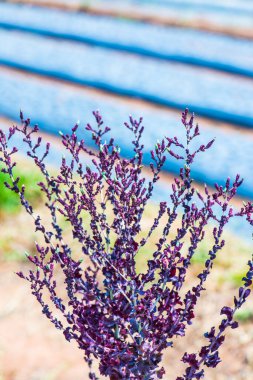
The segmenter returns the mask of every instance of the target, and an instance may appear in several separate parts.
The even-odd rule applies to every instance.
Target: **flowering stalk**
[[[213,140],[192,152],[191,143],[199,134],[199,129],[186,109],[182,116],[182,123],[186,132],[186,143],[168,137],[157,143],[151,153],[151,180],[147,181],[143,174],[142,120],[131,119],[125,125],[133,135],[133,156],[127,159],[120,156],[120,149],[112,138],[105,142],[105,136],[111,129],[104,127],[102,117],[98,112],[94,112],[95,126],[87,125],[86,130],[91,134],[95,149],[91,151],[80,137],[80,126],[75,124],[70,134],[62,134],[62,144],[71,156],[70,160],[62,158],[59,175],[51,175],[44,162],[49,153],[50,145],[46,144],[44,154],[39,153],[42,147],[42,137],[34,138],[38,132],[38,126],[31,127],[29,119],[25,120],[21,112],[21,126],[12,126],[6,134],[0,129],[0,159],[3,171],[10,179],[11,183],[4,183],[8,188],[19,195],[20,201],[34,222],[35,230],[42,234],[44,244],[36,244],[36,255],[27,257],[37,267],[28,274],[18,273],[20,277],[30,282],[32,293],[41,305],[42,311],[57,328],[61,330],[68,341],[75,340],[82,351],[90,368],[89,379],[99,379],[92,371],[92,359],[100,359],[99,372],[112,380],[125,379],[147,380],[164,378],[165,370],[160,365],[163,351],[168,347],[173,347],[173,341],[178,336],[184,336],[187,327],[195,317],[194,310],[204,288],[204,284],[213,267],[214,260],[225,243],[223,237],[224,228],[233,217],[244,217],[253,226],[253,206],[249,201],[237,212],[230,204],[242,182],[238,174],[233,182],[228,178],[224,187],[216,184],[213,192],[206,187],[204,194],[199,193],[193,184],[191,166],[197,155],[212,147]],[[214,367],[220,362],[218,350],[224,339],[224,332],[228,327],[235,328],[238,324],[232,320],[235,312],[244,303],[250,292],[253,274],[253,261],[249,261],[249,269],[235,302],[234,309],[225,306],[220,312],[226,316],[216,331],[214,327],[206,334],[209,344],[201,348],[198,354],[185,354],[181,360],[189,365],[184,375],[176,380],[201,379],[204,375],[204,366]],[[27,147],[27,155],[32,158],[44,178],[38,185],[46,198],[45,205],[51,214],[51,228],[46,228],[25,196],[25,189],[15,175],[13,158],[18,150],[9,148],[13,135],[19,133]],[[145,237],[140,237],[143,215],[168,154],[178,160],[182,161],[179,177],[174,179],[171,190],[170,202],[160,202],[158,213]],[[204,270],[198,276],[199,283],[185,293],[184,286],[192,258],[205,236],[206,227],[211,224],[214,242],[209,251]],[[162,234],[158,239],[152,258],[147,261],[148,268],[139,274],[136,268],[136,256],[147,244],[165,218]],[[70,246],[65,240],[60,221],[62,217],[70,223],[73,239],[80,244],[81,258],[77,259]],[[59,269],[63,272],[67,296],[63,300],[59,295],[56,278]],[[90,167],[83,163],[83,153],[91,158]],[[45,300],[45,291],[49,294],[52,306]]]

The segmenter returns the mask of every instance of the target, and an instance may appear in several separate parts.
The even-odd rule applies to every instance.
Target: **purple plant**
[[[39,154],[42,142],[41,137],[35,138],[38,126],[31,127],[29,119],[25,120],[21,112],[21,126],[12,126],[6,134],[0,130],[0,146],[2,170],[11,180],[6,186],[19,195],[21,203],[34,220],[35,230],[40,232],[44,238],[44,244],[36,243],[37,255],[27,257],[37,267],[26,275],[21,272],[17,274],[30,283],[32,293],[41,305],[42,311],[57,328],[61,330],[68,341],[74,340],[83,351],[90,368],[89,379],[98,379],[91,369],[93,358],[100,359],[99,372],[112,380],[125,379],[147,380],[163,378],[165,371],[160,365],[163,351],[168,347],[173,347],[173,341],[176,337],[185,335],[186,327],[192,323],[195,308],[203,290],[205,282],[212,269],[215,258],[224,245],[223,234],[224,228],[233,217],[244,217],[253,226],[253,204],[248,202],[237,212],[230,204],[242,182],[238,174],[233,182],[228,177],[224,187],[216,184],[214,193],[206,187],[202,194],[192,185],[191,166],[197,154],[210,148],[214,140],[192,152],[190,148],[191,141],[199,135],[199,129],[186,109],[182,116],[182,122],[186,132],[186,143],[179,142],[177,138],[166,138],[157,143],[151,154],[152,179],[148,181],[143,175],[142,119],[137,121],[130,117],[130,122],[124,124],[133,134],[133,155],[130,159],[121,158],[119,148],[111,138],[108,143],[103,139],[110,129],[103,126],[102,118],[98,112],[94,112],[96,126],[87,125],[86,130],[90,132],[96,149],[90,151],[77,136],[78,125],[74,126],[71,134],[62,135],[62,143],[71,156],[70,162],[63,157],[58,176],[50,174],[44,162],[49,152],[50,145],[46,145],[45,153]],[[220,312],[224,317],[217,329],[213,327],[204,335],[209,342],[196,353],[185,353],[182,360],[187,366],[185,373],[176,380],[200,379],[204,377],[204,367],[216,367],[220,361],[219,349],[225,338],[224,333],[228,327],[235,328],[239,325],[234,319],[235,312],[243,304],[250,293],[253,275],[253,260],[251,260],[233,307],[224,306]],[[33,160],[42,173],[44,181],[37,184],[46,197],[45,205],[51,214],[51,229],[46,228],[25,197],[25,189],[15,176],[13,156],[17,153],[17,148],[9,148],[12,137],[19,132],[27,147],[27,153]],[[169,204],[161,201],[157,215],[145,238],[140,238],[143,214],[166,159],[166,153],[183,162],[179,177],[174,179]],[[208,225],[212,226],[213,244],[209,250],[203,271],[198,274],[198,283],[186,292],[183,287],[192,258],[199,245],[205,238],[205,230]],[[165,216],[162,234],[157,240],[156,248],[146,270],[139,274],[136,269],[136,255],[147,243]],[[80,243],[81,260],[77,260],[70,247],[64,240],[64,232],[59,222],[59,216],[64,217],[71,226],[73,239]],[[56,280],[59,270],[64,275],[67,298],[60,298]],[[91,167],[82,164],[82,154],[88,154],[92,162]],[[46,290],[50,297],[51,307],[45,296]],[[177,223],[176,232],[172,234],[171,229]]]

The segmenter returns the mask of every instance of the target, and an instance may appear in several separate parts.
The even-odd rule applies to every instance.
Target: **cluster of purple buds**
[[[37,137],[38,127],[30,125],[30,119],[24,119],[22,112],[20,125],[11,127],[6,134],[0,129],[0,159],[2,170],[11,181],[4,183],[8,188],[19,195],[21,203],[34,221],[35,229],[44,237],[43,244],[36,243],[36,254],[27,256],[35,267],[26,274],[19,272],[19,276],[30,283],[32,293],[41,305],[42,311],[57,328],[61,330],[68,341],[75,340],[90,368],[89,379],[99,379],[92,371],[93,358],[98,359],[100,373],[112,380],[128,379],[142,380],[163,379],[165,371],[161,364],[163,351],[172,346],[175,338],[184,336],[187,326],[191,324],[195,316],[195,308],[203,291],[206,280],[212,269],[216,256],[225,244],[223,237],[224,228],[233,217],[244,217],[253,226],[253,205],[249,201],[238,211],[230,205],[242,181],[238,175],[233,182],[228,178],[224,187],[216,184],[214,192],[206,187],[202,193],[195,188],[191,174],[191,166],[198,154],[204,152],[212,146],[213,140],[195,150],[191,151],[191,141],[199,135],[199,129],[186,109],[182,116],[182,123],[186,132],[186,142],[182,143],[176,138],[166,138],[157,143],[150,157],[151,180],[143,176],[143,159],[144,147],[141,142],[143,130],[142,121],[131,118],[125,125],[133,136],[133,156],[127,159],[120,156],[120,150],[113,139],[105,140],[105,135],[111,130],[104,125],[101,114],[94,112],[95,127],[88,124],[85,129],[92,135],[94,147],[89,149],[80,137],[80,125],[75,125],[70,134],[62,134],[62,142],[71,159],[62,158],[60,169],[57,175],[50,174],[45,161],[51,147],[46,143],[45,151],[41,155],[42,139]],[[198,353],[184,354],[182,360],[187,366],[185,373],[176,380],[200,379],[204,377],[204,367],[215,367],[220,362],[219,349],[224,340],[224,332],[230,326],[233,330],[238,325],[234,318],[235,311],[243,304],[250,293],[253,275],[253,261],[249,261],[249,269],[234,301],[234,307],[223,307],[221,313],[224,317],[217,328],[213,327],[205,336],[209,342]],[[44,180],[38,184],[46,199],[45,206],[51,214],[51,227],[47,229],[26,198],[25,189],[14,174],[16,148],[10,148],[12,136],[20,134],[27,149],[27,154],[40,170]],[[168,155],[182,161],[182,167],[177,178],[173,180],[169,202],[161,202],[151,228],[140,238],[143,215]],[[198,276],[198,282],[186,292],[184,286],[191,260],[205,236],[206,228],[212,226],[213,243],[210,247],[204,268]],[[157,242],[151,258],[147,260],[147,269],[140,273],[136,270],[136,256],[149,242],[151,238]],[[76,258],[69,243],[65,241],[63,228],[60,221],[63,217],[71,227],[73,240],[80,244],[80,258]],[[63,274],[67,297],[59,297],[56,278],[59,272]],[[90,167],[83,163],[84,156],[91,159]],[[162,235],[157,237],[157,229],[162,223]]]

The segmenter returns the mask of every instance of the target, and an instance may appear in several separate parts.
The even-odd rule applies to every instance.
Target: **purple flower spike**
[[[147,180],[143,174],[143,161],[144,147],[141,141],[143,132],[142,119],[136,120],[132,117],[125,126],[132,135],[133,156],[127,159],[120,156],[120,148],[108,135],[110,128],[105,125],[99,111],[94,112],[95,126],[88,124],[85,130],[92,135],[93,148],[88,148],[80,137],[79,124],[73,127],[69,134],[61,134],[62,144],[71,156],[70,160],[63,158],[58,175],[51,175],[45,163],[51,146],[47,143],[41,155],[42,137],[37,137],[38,125],[33,126],[20,112],[21,124],[10,128],[7,134],[0,130],[0,155],[1,169],[8,180],[5,184],[10,190],[18,194],[21,203],[34,222],[34,228],[44,239],[44,243],[35,243],[36,255],[26,255],[33,268],[26,274],[18,272],[18,276],[30,283],[32,293],[41,305],[42,312],[64,335],[67,341],[74,340],[83,352],[90,371],[88,376],[92,380],[99,380],[92,368],[93,358],[98,359],[100,373],[112,380],[148,380],[164,378],[165,371],[161,364],[163,351],[168,347],[173,348],[173,340],[184,336],[188,325],[192,324],[195,317],[195,309],[217,256],[225,244],[223,233],[225,227],[233,217],[243,217],[253,226],[253,205],[248,201],[238,212],[230,204],[242,182],[238,174],[234,180],[227,178],[224,185],[216,184],[213,192],[206,187],[202,193],[195,188],[191,174],[191,166],[198,155],[211,148],[214,140],[191,151],[191,141],[201,134],[195,122],[186,109],[181,117],[186,133],[186,143],[181,142],[175,137],[167,137],[155,144],[150,155],[151,180]],[[244,303],[249,296],[253,278],[253,260],[248,262],[249,268],[232,306],[224,306],[221,310],[221,321],[218,327],[213,327],[203,335],[209,341],[196,353],[185,353],[182,359],[187,368],[177,380],[203,379],[205,367],[215,367],[220,363],[219,350],[225,339],[224,331],[228,328],[237,328],[238,324],[234,319],[234,314]],[[26,198],[24,187],[14,173],[16,148],[10,148],[12,136],[19,134],[27,148],[27,153],[41,172],[43,179],[38,185],[45,196],[45,204],[51,216],[51,228],[45,225]],[[178,177],[173,180],[168,202],[160,202],[157,213],[148,231],[142,231],[143,215],[168,155],[183,162]],[[211,224],[213,242],[207,251],[208,255],[203,270],[197,275],[197,283],[185,293],[183,288],[192,259],[205,237],[206,227]],[[152,257],[147,260],[147,268],[139,273],[136,265],[139,255],[145,255],[145,249],[152,237],[156,242]],[[64,231],[60,222],[63,217],[71,227],[73,241],[79,244],[79,259],[64,238]],[[59,293],[59,272],[63,275],[66,294]],[[83,163],[83,154],[90,157],[90,166]],[[162,233],[157,237],[157,227],[162,224]],[[171,230],[176,224],[176,231],[171,237]]]

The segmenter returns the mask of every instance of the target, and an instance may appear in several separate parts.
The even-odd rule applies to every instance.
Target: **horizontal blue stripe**
[[[10,119],[18,120],[19,111],[21,107],[26,117],[30,117],[33,123],[39,123],[41,130],[58,135],[59,130],[68,133],[70,129],[77,119],[81,120],[81,126],[79,131],[88,146],[93,146],[89,133],[84,132],[83,121],[92,123],[91,111],[99,108],[104,116],[105,123],[112,128],[110,135],[119,144],[123,156],[129,157],[132,153],[131,134],[123,125],[130,113],[136,117],[143,116],[145,129],[142,141],[145,146],[144,162],[147,166],[150,162],[150,150],[154,147],[156,140],[166,136],[178,136],[179,140],[184,141],[185,132],[180,120],[180,111],[177,115],[164,110],[150,109],[133,103],[129,105],[117,99],[104,96],[99,96],[89,91],[67,86],[62,83],[43,82],[33,77],[26,77],[19,73],[0,73],[0,114]],[[212,128],[210,124],[202,129],[202,135],[193,143],[192,150],[196,149],[201,144],[205,144],[216,135],[216,141],[212,148],[207,152],[198,156],[192,170],[193,179],[212,185],[216,182],[223,184],[227,175],[233,179],[238,172],[242,174],[246,181],[240,189],[239,194],[253,199],[253,188],[251,179],[253,170],[252,158],[253,141],[239,132],[231,131],[231,134],[217,128]],[[169,156],[165,167],[166,171],[177,174],[182,163]]]
[[[164,106],[181,110],[187,107],[194,110],[194,112],[202,116],[215,120],[222,121],[246,127],[247,128],[253,128],[253,117],[250,117],[226,112],[221,110],[198,106],[198,104],[184,103],[177,102],[172,99],[166,99],[157,95],[152,95],[144,92],[113,85],[109,83],[98,81],[80,78],[71,74],[61,72],[57,70],[52,70],[39,68],[0,58],[0,65],[2,65],[16,69],[25,71],[42,76],[45,76],[62,80],[72,83],[98,89],[122,96],[126,96],[144,100],[153,103]]]
[[[129,45],[116,42],[79,35],[71,34],[72,33],[59,32],[52,30],[35,27],[21,25],[0,21],[0,28],[7,30],[14,30],[27,33],[31,33],[43,36],[54,38],[63,39],[75,42],[83,43],[99,47],[112,49],[149,57],[168,61],[177,62],[185,64],[203,67],[215,70],[243,76],[250,78],[253,78],[253,65],[251,70],[231,64],[187,55],[177,54],[170,54],[165,52],[161,52],[140,46]]]
[[[157,5],[165,7],[169,9],[178,9],[182,11],[188,11],[188,10],[200,12],[200,11],[205,12],[213,12],[229,14],[243,16],[247,16],[253,13],[253,8],[250,3],[246,7],[240,6],[240,3],[236,3],[239,5],[234,7],[232,3],[227,6],[223,5],[221,1],[218,5],[214,3],[213,4],[202,2],[202,3],[179,0],[173,1],[175,0],[137,0],[138,5]]]

